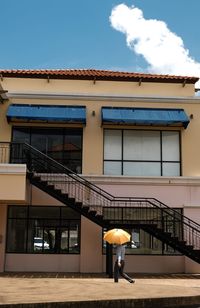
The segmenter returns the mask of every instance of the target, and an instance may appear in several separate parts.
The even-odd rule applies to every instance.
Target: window
[[[7,252],[12,253],[16,252],[19,253],[32,253],[71,254],[69,253],[76,254],[80,253],[80,215],[71,209],[67,207],[31,206],[9,206],[8,211],[7,248]]]
[[[111,219],[113,224],[118,223],[122,218],[124,221],[124,225],[128,225],[135,224],[134,228],[129,227],[124,228],[131,236],[131,241],[134,241],[134,244],[130,242],[126,244],[126,254],[149,255],[176,255],[180,253],[168,245],[159,240],[147,232],[142,229],[139,225],[143,222],[148,220],[156,219],[159,225],[161,218],[159,219],[160,214],[158,209],[145,208],[142,210],[138,208],[133,209],[121,208],[115,213],[111,208],[106,210],[105,215]],[[175,216],[167,215],[164,216],[164,221],[165,231],[170,233],[176,237],[182,238],[183,233],[183,229],[182,224],[179,219],[176,219],[177,212],[182,214],[182,209],[176,209],[173,215]],[[103,245],[103,252],[105,253],[106,242],[104,240]]]
[[[82,173],[82,129],[56,128],[49,128],[27,127],[13,127],[13,136],[12,138],[13,142],[25,142],[31,145],[39,150],[45,154],[49,156],[68,167],[70,169],[78,173]]]
[[[163,131],[131,130],[124,130],[104,129],[104,174],[109,175],[152,176],[180,176],[180,131]]]

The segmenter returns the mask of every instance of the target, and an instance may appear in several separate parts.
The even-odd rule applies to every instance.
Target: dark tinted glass
[[[14,128],[13,129],[13,137],[12,137],[14,142],[21,142],[30,144],[30,128],[26,127],[27,128],[20,127],[16,127]]]
[[[27,216],[28,207],[26,206],[10,206],[8,212],[8,218],[26,218]]]
[[[80,214],[67,207],[33,206],[9,206],[8,211],[8,222],[7,245],[7,252],[30,253],[49,253],[53,254],[58,253],[71,253],[76,254],[80,252],[80,238],[79,234],[80,224]]]
[[[32,208],[30,205],[29,210],[29,217],[32,218],[36,218],[43,219],[41,218],[47,219],[45,218],[59,219],[60,217],[60,207],[51,207],[47,206],[39,207],[33,206]]]
[[[26,250],[27,230],[27,220],[23,219],[10,219],[8,222],[7,235],[8,233],[7,242],[7,252],[25,252]]]
[[[31,145],[36,148],[43,153],[51,157],[56,160],[60,163],[63,164],[72,170],[78,173],[82,173],[82,129],[55,128],[43,128],[33,127],[29,128],[19,127],[13,127],[13,142],[25,142]],[[14,159],[13,154],[12,157]]]

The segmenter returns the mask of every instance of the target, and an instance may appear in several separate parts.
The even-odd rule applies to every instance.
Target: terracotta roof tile
[[[74,79],[89,80],[94,79],[98,80],[134,81],[159,82],[181,83],[185,81],[192,84],[196,83],[200,79],[197,77],[186,76],[166,75],[161,75],[142,73],[129,72],[113,71],[106,70],[84,69],[40,69],[28,70],[20,69],[6,70],[0,69],[0,75],[3,77],[29,78],[47,78],[47,77],[55,79]]]

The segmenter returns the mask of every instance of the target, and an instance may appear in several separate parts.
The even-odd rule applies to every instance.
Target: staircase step
[[[32,173],[31,177],[32,179],[37,181],[41,181],[41,177],[39,176],[34,176]]]
[[[182,240],[177,241],[179,242],[179,244],[183,246],[184,245],[185,247],[186,241]]]
[[[196,253],[195,254],[199,256],[200,258],[200,250],[198,249],[197,249],[192,250]]]
[[[166,236],[171,238],[171,235],[173,235],[169,232],[163,232]]]
[[[57,193],[62,194],[63,194],[61,189],[58,189],[54,187],[54,189]]]
[[[93,215],[91,216],[96,216],[97,212],[95,210],[91,210],[90,212],[89,210],[89,214]]]
[[[82,208],[82,202],[76,202],[75,205],[76,207],[81,208]]]
[[[62,197],[67,200],[69,199],[68,194],[64,193],[62,193]]]
[[[192,245],[185,245],[187,249],[191,250],[192,252],[194,247],[193,245]]]
[[[176,242],[179,242],[180,244],[179,238],[177,237],[171,237],[172,240]],[[182,240],[182,242],[183,242],[183,241]]]
[[[55,189],[54,185],[50,184],[47,184],[47,186],[49,189],[54,190],[55,190]],[[43,184],[45,184],[48,182],[45,183],[45,181],[42,181]]]
[[[76,201],[75,203],[75,198],[68,197],[67,199],[67,203],[68,202],[72,204],[75,205]]]
[[[89,206],[82,206],[82,211],[87,212],[89,211]]]
[[[96,217],[98,220],[103,220],[103,215],[97,214]]]
[[[153,226],[149,226],[146,228],[148,232],[148,230],[158,233],[163,233],[163,230],[162,229],[152,225]]]

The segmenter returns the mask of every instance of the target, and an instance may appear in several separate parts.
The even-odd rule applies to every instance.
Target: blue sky
[[[133,71],[200,76],[200,20],[199,16],[200,8],[200,0],[170,0],[166,1],[160,0],[126,0],[122,1],[114,0],[0,0],[1,19],[0,34],[1,41],[0,54],[0,69],[54,69],[58,68],[67,69],[77,68],[82,69],[105,69],[112,70]],[[139,12],[140,18],[135,18]],[[166,44],[163,43],[166,38]]]

